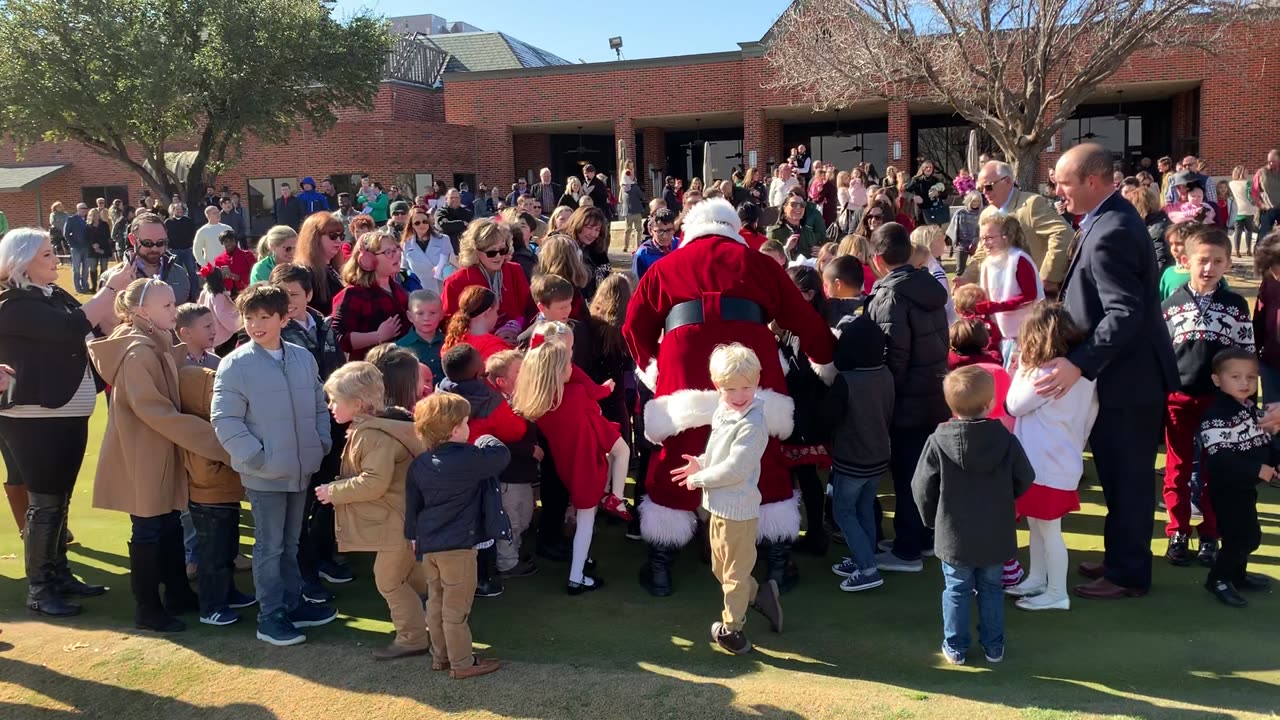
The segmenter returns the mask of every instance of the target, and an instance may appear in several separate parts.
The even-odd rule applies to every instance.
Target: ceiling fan
[[[1087,119],[1085,120],[1087,131],[1078,137],[1083,140],[1091,140],[1105,138],[1105,136],[1094,133],[1091,128],[1091,119]]]
[[[840,138],[850,137],[854,134],[840,130],[840,109],[834,109],[835,117],[835,130],[831,133],[831,137]]]
[[[598,150],[585,146],[583,139],[583,126],[578,126],[578,133],[579,137],[577,146],[565,152],[565,154],[575,155],[590,154],[599,152]]]
[[[695,139],[687,143],[679,145],[679,147],[690,150],[701,147],[703,143],[700,137],[700,118],[695,118]]]
[[[1123,91],[1119,90],[1117,93],[1117,112],[1112,116],[1118,121],[1123,122],[1129,119],[1129,115],[1123,111],[1122,96]]]
[[[857,137],[858,141],[851,147],[841,151],[843,153],[854,153],[852,152],[861,153],[864,149],[862,142],[862,135],[858,134],[846,133],[843,137]]]

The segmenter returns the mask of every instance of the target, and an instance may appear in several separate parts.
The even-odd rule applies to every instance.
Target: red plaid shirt
[[[352,333],[374,332],[388,317],[397,316],[400,320],[400,332],[394,340],[406,334],[411,327],[406,316],[408,293],[397,283],[392,280],[390,294],[378,287],[349,286],[340,291],[334,299],[332,318],[332,326],[340,349],[348,354],[350,360],[363,360],[370,347],[361,349],[353,349],[351,342]]]

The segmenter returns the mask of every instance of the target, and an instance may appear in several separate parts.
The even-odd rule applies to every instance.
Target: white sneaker
[[[877,568],[881,571],[902,572],[921,572],[923,569],[923,563],[921,559],[911,560],[905,560],[898,557],[891,552],[883,552],[876,555]]]
[[[1009,596],[1017,598],[1023,598],[1037,596],[1045,592],[1047,588],[1047,584],[1043,584],[1024,579],[1023,581],[1013,586],[1004,589],[1004,593]]]
[[[1052,610],[1070,610],[1070,597],[1064,593],[1061,597],[1048,594],[1042,594],[1031,597],[1024,597],[1016,601],[1015,605],[1018,609],[1029,611]]]

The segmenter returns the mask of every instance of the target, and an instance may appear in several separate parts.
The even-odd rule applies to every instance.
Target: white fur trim
[[[801,520],[799,506],[800,497],[799,493],[793,493],[792,497],[786,500],[760,505],[757,529],[757,542],[766,542],[795,541],[799,536]]]
[[[713,198],[699,203],[686,215],[681,225],[682,243],[686,244],[700,238],[710,236],[720,236],[735,240],[740,243],[746,244],[740,233],[741,223],[736,210],[728,201],[722,198]]]
[[[827,387],[832,385],[837,375],[837,371],[833,362],[825,364],[818,364],[810,361],[810,366]]]
[[[710,425],[719,401],[719,393],[714,390],[695,390],[689,389],[656,398],[645,406],[645,435],[653,443],[660,444],[667,438],[689,429]],[[764,411],[766,426],[770,435],[782,439],[790,436],[794,429],[794,401],[786,395],[770,390],[760,390],[757,394],[764,402]]]
[[[642,370],[638,365],[635,370],[635,377],[646,387],[652,392],[656,390],[656,386],[658,375],[658,371],[656,359],[651,359],[648,365]]]
[[[639,509],[642,538],[647,542],[654,545],[677,548],[687,545],[694,537],[697,527],[697,517],[695,512],[673,509],[657,504],[650,496],[646,496],[641,502]]]

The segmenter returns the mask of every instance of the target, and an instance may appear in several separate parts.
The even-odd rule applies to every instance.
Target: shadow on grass
[[[164,717],[185,720],[274,720],[278,716],[262,705],[240,703],[217,707],[201,707],[163,696],[82,679],[56,672],[46,667],[0,657],[0,677],[6,682],[21,686],[73,709],[68,710],[36,708],[30,706],[0,702],[0,717],[28,720],[69,720],[106,715],[114,717]]]

